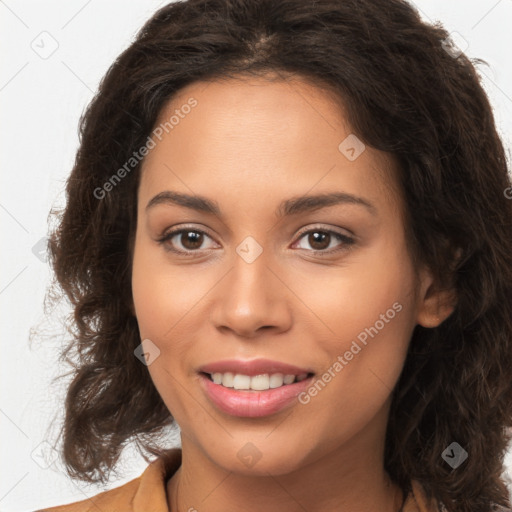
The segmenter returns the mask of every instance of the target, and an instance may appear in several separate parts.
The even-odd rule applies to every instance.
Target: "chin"
[[[230,440],[229,444],[222,443],[213,448],[205,450],[212,462],[227,471],[246,476],[277,476],[291,473],[299,469],[306,464],[304,457],[307,452],[303,443],[298,443],[297,446],[272,443],[267,440],[257,441],[239,440],[235,438]]]

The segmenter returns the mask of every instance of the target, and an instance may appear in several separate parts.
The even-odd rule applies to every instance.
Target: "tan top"
[[[106,512],[170,512],[167,505],[166,484],[181,464],[181,449],[174,448],[167,451],[165,455],[153,461],[140,476],[119,487],[99,493],[91,498],[68,504],[37,511],[35,512],[96,512],[100,510]],[[428,505],[421,485],[413,479],[412,484],[412,493],[408,496],[402,512],[438,512],[439,508],[435,502]]]

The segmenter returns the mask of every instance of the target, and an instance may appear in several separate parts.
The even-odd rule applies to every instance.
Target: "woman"
[[[512,211],[507,164],[488,101],[471,62],[453,46],[442,27],[426,25],[404,1],[342,0],[188,0],[161,8],[109,70],[82,121],[80,149],[67,186],[67,205],[51,240],[52,263],[59,283],[73,305],[77,333],[68,348],[77,358],[76,375],[68,390],[62,452],[71,477],[104,482],[128,440],[135,440],[143,452],[157,456],[140,478],[91,499],[46,510],[243,511],[361,510],[385,512],[490,511],[494,505],[511,506],[502,473],[512,419]],[[163,435],[173,423],[181,428],[181,449],[169,449]]]

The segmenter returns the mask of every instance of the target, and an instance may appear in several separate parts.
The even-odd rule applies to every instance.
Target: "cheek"
[[[186,282],[182,272],[171,270],[170,266],[156,260],[161,257],[155,249],[141,243],[135,246],[132,270],[132,294],[141,340],[150,340],[154,345],[147,345],[156,353],[155,345],[159,354],[147,368],[157,390],[164,402],[175,418],[187,417],[187,411],[191,406],[190,400],[184,400],[181,391],[184,385],[184,373],[176,370],[183,360],[187,350],[187,341],[179,336],[181,332],[191,330],[189,312],[198,299],[197,295]]]
[[[401,244],[385,242],[369,250],[358,261],[342,270],[320,289],[315,286],[309,294],[311,308],[319,312],[322,320],[322,331],[331,333],[320,342],[324,353],[328,354],[325,377],[329,382],[329,399],[343,406],[339,410],[347,411],[351,406],[360,411],[363,403],[367,404],[369,413],[384,402],[394,387],[401,371],[415,323],[414,318],[415,305],[413,297],[414,276],[412,266]],[[320,382],[318,387],[323,389]]]
[[[132,270],[132,294],[141,336],[163,340],[173,331],[182,331],[183,323],[193,310],[195,306],[213,285],[209,279],[205,280],[200,271],[195,272],[195,278],[191,279],[191,273],[181,266],[170,265],[165,249],[156,249],[148,244],[141,243],[135,247]]]
[[[158,349],[159,357],[147,368],[159,393],[170,410],[178,417],[182,417],[184,411],[194,407],[194,402],[187,398],[188,394],[183,392],[184,386],[189,386],[188,379],[197,377],[195,369],[190,366],[190,352],[196,350],[196,339],[190,333],[198,333],[202,328],[205,316],[201,307],[202,301],[218,280],[218,276],[212,276],[205,267],[204,272],[197,267],[193,272],[185,265],[171,265],[164,249],[156,249],[147,243],[139,243],[135,248],[132,269],[132,287],[133,299],[141,340],[149,339]]]
[[[337,315],[332,323],[336,337],[331,336],[323,342],[322,350],[329,355],[323,369],[299,400],[304,406],[304,412],[299,423],[303,427],[314,429],[324,445],[330,449],[341,441],[350,439],[373,421],[388,401],[401,373],[412,331],[411,310],[404,296],[393,301],[400,294],[392,294],[392,299],[384,294],[381,302],[375,300],[370,304],[362,302],[363,307],[355,307],[350,301],[346,301],[346,311]]]
[[[411,263],[399,238],[391,238],[395,243],[384,241],[367,250],[348,256],[339,269],[319,269],[314,273],[296,272],[300,277],[296,282],[299,296],[319,320],[318,326],[333,342],[333,346],[337,351],[349,348],[351,340],[357,339],[359,333],[363,342],[368,329],[375,334],[375,327],[380,338],[385,338],[393,333],[406,338],[413,321],[414,304],[413,299],[414,276]],[[398,339],[389,342],[402,346]]]

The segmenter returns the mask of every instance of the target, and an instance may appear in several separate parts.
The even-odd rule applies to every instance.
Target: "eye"
[[[346,249],[356,241],[353,238],[333,230],[317,228],[314,228],[302,233],[298,241],[306,240],[304,241],[312,247],[312,251],[316,253],[331,253]],[[340,243],[337,248],[332,249],[332,242],[336,242],[336,240]],[[301,250],[307,247],[300,246]]]
[[[204,242],[212,239],[207,233],[201,230],[193,228],[181,228],[165,232],[157,241],[164,246],[165,250],[184,255],[188,255],[213,248],[215,247],[203,247]],[[356,241],[353,238],[333,230],[327,229],[315,228],[304,232],[300,235],[299,242],[303,240],[312,247],[312,252],[320,254],[324,253],[329,254],[346,249]],[[332,246],[337,241],[339,242],[338,247],[333,249]],[[308,248],[301,245],[297,248],[304,249]]]
[[[206,238],[211,240],[211,237],[206,233],[204,231],[192,228],[180,228],[167,232],[157,241],[164,246],[166,250],[182,254],[186,254],[194,252],[198,252],[198,250],[204,250],[203,244]],[[178,249],[176,246],[177,243]]]

